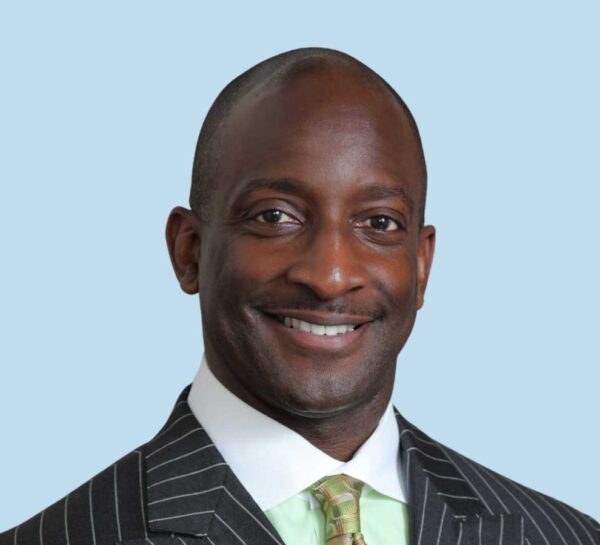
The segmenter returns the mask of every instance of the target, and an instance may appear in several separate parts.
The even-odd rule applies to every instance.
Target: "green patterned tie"
[[[341,474],[322,478],[308,488],[320,503],[325,514],[325,536],[327,545],[366,545],[360,527],[359,499],[364,483],[345,474]]]

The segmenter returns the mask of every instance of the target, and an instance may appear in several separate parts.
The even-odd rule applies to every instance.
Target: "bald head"
[[[202,220],[209,222],[214,190],[222,174],[223,164],[223,140],[226,132],[235,133],[238,128],[230,126],[237,123],[235,112],[241,104],[262,99],[262,115],[269,110],[269,98],[282,94],[293,94],[296,82],[303,81],[305,86],[313,84],[315,104],[321,94],[334,87],[342,90],[347,82],[364,87],[370,95],[377,94],[387,106],[400,127],[405,141],[402,145],[404,156],[409,149],[407,159],[418,163],[419,180],[412,180],[421,186],[418,213],[421,226],[424,221],[424,213],[426,189],[426,168],[421,142],[416,124],[406,105],[390,85],[374,71],[353,57],[336,50],[321,48],[302,48],[283,53],[261,62],[240,75],[228,84],[220,93],[211,107],[202,126],[195,153],[190,198],[190,206]],[[287,101],[291,108],[295,106]]]

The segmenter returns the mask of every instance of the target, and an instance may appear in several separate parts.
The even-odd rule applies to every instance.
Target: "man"
[[[405,104],[381,78],[357,60],[334,50],[309,48],[291,51],[264,61],[232,81],[216,99],[202,127],[194,163],[189,210],[175,207],[167,222],[167,242],[176,277],[185,293],[200,295],[205,352],[197,377],[182,393],[162,430],[150,440],[32,519],[0,535],[0,545],[211,544],[409,544],[599,545],[599,523],[565,504],[510,481],[429,438],[395,411],[390,403],[397,356],[407,340],[424,297],[434,249],[435,229],[424,223],[426,168],[417,128]]]

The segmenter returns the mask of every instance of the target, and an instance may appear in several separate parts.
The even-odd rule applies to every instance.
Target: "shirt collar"
[[[253,408],[233,394],[220,383],[210,369],[203,354],[200,367],[193,381],[187,401],[191,410],[240,481],[263,511],[267,510],[301,492],[323,476],[344,473],[361,480],[382,494],[406,503],[402,485],[399,461],[399,432],[391,401],[388,405],[375,431],[348,462],[336,460],[313,445],[299,434]]]

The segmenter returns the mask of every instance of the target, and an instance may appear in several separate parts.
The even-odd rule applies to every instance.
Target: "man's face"
[[[389,398],[394,379],[396,357],[410,334],[424,290],[433,251],[433,228],[419,229],[419,208],[424,174],[416,139],[402,110],[390,94],[345,76],[337,79],[323,73],[296,77],[292,82],[246,97],[234,108],[224,130],[221,164],[208,224],[201,227],[198,278],[206,351],[211,367],[221,367],[239,396],[257,399],[276,411],[315,417],[333,415],[383,395]]]

